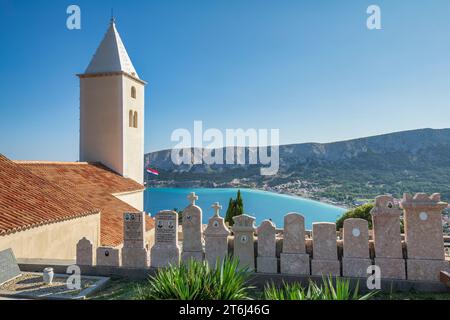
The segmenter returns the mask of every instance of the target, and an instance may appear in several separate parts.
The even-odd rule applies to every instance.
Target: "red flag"
[[[151,174],[158,176],[159,174],[159,172],[157,170],[149,168],[147,168],[146,171]]]

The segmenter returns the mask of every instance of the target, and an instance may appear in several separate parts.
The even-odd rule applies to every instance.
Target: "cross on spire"
[[[217,218],[219,215],[220,211],[222,208],[222,206],[218,203],[220,202],[216,202],[210,207],[214,208],[215,212],[214,214]]]
[[[198,196],[194,193],[196,192],[191,192],[187,197],[187,198],[191,203],[191,205],[195,205],[195,201],[198,200]]]

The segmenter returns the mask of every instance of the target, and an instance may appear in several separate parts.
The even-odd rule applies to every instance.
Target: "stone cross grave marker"
[[[98,247],[96,251],[96,265],[101,266],[108,266],[117,267],[121,266],[121,254],[120,249],[111,247]]]
[[[240,267],[248,267],[249,270],[253,271],[255,267],[254,235],[255,229],[254,225],[255,219],[254,217],[245,214],[233,217],[234,225],[232,228],[234,235],[234,256],[239,259],[239,263]]]
[[[367,277],[367,270],[370,265],[372,265],[372,260],[370,260],[368,222],[363,219],[358,219],[352,218],[344,220],[343,241],[343,256],[342,260],[343,274],[344,277]]]
[[[407,246],[407,278],[410,280],[439,281],[439,276],[441,271],[450,271],[449,263],[445,259],[444,243],[442,225],[442,211],[446,208],[448,204],[441,201],[440,194],[435,194],[428,196],[424,193],[417,193],[413,198],[407,193],[399,204],[404,211],[405,239]]]
[[[192,203],[183,210],[182,219],[183,219],[182,230],[183,234],[182,261],[187,262],[190,258],[198,261],[202,261],[204,256],[203,247],[202,214],[202,209],[195,205],[195,201],[199,199],[197,195],[193,192],[188,195],[188,200]]]
[[[123,214],[124,230],[124,242],[122,250],[122,264],[124,267],[139,268],[144,268],[149,266],[148,260],[149,258],[147,250],[145,247],[145,241],[144,237],[145,233],[145,212],[130,212]]]
[[[275,225],[272,221],[268,220],[264,220],[258,228],[257,230],[258,242],[257,249],[258,247],[257,266],[257,272],[262,273],[277,273],[276,241],[276,229]]]
[[[180,249],[178,243],[178,214],[174,211],[166,211],[159,211],[155,216],[155,243],[151,250],[151,266],[156,268],[165,267],[169,265],[179,265],[180,261]]]
[[[222,207],[219,203],[215,203],[211,206],[215,210],[214,216],[209,219],[209,222],[204,232],[205,240],[205,256],[206,260],[210,266],[215,266],[221,263],[228,253],[228,237],[230,232],[227,226],[225,225],[224,218],[220,216],[220,210]]]
[[[76,250],[76,264],[80,266],[92,266],[93,264],[94,258],[93,245],[91,241],[85,237],[84,237],[77,243]]]
[[[373,236],[375,251],[375,257],[374,261],[376,266],[380,268],[382,279],[406,279],[406,273],[405,260],[403,259],[401,233],[400,226],[400,216],[401,212],[399,208],[394,205],[394,200],[392,196],[385,195],[376,197],[374,207],[371,211],[373,230]]]
[[[13,252],[10,248],[0,252],[0,285],[1,285],[13,279],[18,277],[22,274],[20,270]]]
[[[313,223],[313,258],[311,262],[311,275],[322,275],[329,276],[327,275],[340,276],[340,262],[337,255],[337,248],[336,225],[335,223],[327,223],[324,222],[320,223]]]
[[[310,275],[310,261],[309,254],[306,253],[305,240],[305,226],[304,217],[297,213],[290,213],[284,216],[284,234],[282,252],[280,255],[280,270],[282,274],[289,274]]]

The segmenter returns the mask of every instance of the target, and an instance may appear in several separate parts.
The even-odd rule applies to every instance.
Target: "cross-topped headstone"
[[[187,198],[191,203],[191,205],[195,205],[195,203],[198,199],[198,196],[194,193],[196,192],[191,192],[187,197]]]
[[[215,217],[219,217],[220,215],[220,211],[222,208],[222,206],[218,203],[220,202],[216,202],[212,205],[212,209],[213,207],[215,212],[214,215]]]
[[[203,251],[202,218],[202,209],[195,205],[195,200],[198,200],[198,196],[195,195],[195,193],[191,193],[188,198],[191,204],[186,207],[183,211],[182,219],[183,245],[182,260],[185,261],[192,259],[199,261],[203,261]]]
[[[228,237],[230,232],[226,225],[225,226],[224,218],[219,216],[219,212],[222,207],[216,201],[211,207],[215,209],[215,215],[209,219],[208,225],[204,232],[205,240],[205,258],[209,265],[213,267],[221,263],[228,253]]]

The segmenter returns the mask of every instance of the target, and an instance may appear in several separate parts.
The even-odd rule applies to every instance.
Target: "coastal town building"
[[[95,249],[100,246],[119,248],[123,245],[123,212],[143,211],[144,195],[145,188],[143,184],[144,165],[144,87],[146,83],[140,79],[127,53],[116,27],[114,19],[112,19],[105,35],[89,65],[84,73],[77,75],[80,79],[80,162],[20,161],[13,161],[0,154],[0,250],[11,248],[18,259],[39,259],[74,260],[76,256],[76,244],[82,237],[91,241]],[[145,215],[145,244],[150,247],[153,243],[154,225],[153,219]]]

